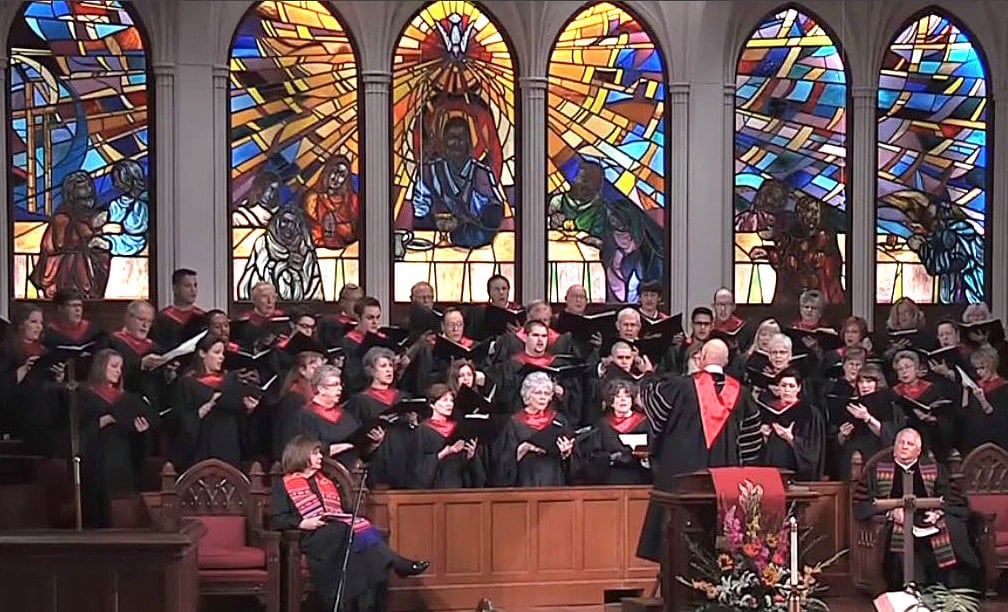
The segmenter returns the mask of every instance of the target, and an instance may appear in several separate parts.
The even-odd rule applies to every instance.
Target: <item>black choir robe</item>
[[[921,435],[924,452],[931,451],[939,462],[944,462],[955,444],[957,425],[957,413],[961,412],[961,397],[954,389],[955,385],[949,382],[932,382],[920,379],[911,384],[901,383],[891,387],[897,396],[911,399],[921,404],[929,405],[942,400],[950,402],[934,409],[931,414],[937,418],[937,422],[925,422],[914,411],[911,406],[904,406],[903,411],[907,420],[907,425],[917,430]]]
[[[523,366],[556,367],[573,365],[570,359],[548,353],[537,358],[522,351],[513,355],[508,361],[497,366],[488,373],[491,385],[496,384],[495,406],[497,411],[507,414],[515,414],[523,409],[520,391],[523,380],[521,373]],[[584,401],[579,377],[575,372],[555,380],[564,390],[562,396],[555,396],[553,401],[556,409],[564,414],[572,425],[580,423]]]
[[[776,400],[759,401],[762,425],[771,425],[775,423],[783,427],[789,427],[793,424],[794,442],[789,443],[775,433],[764,439],[759,464],[793,471],[795,479],[799,481],[818,481],[824,471],[825,453],[825,425],[817,409],[809,403],[799,400],[796,404],[786,405]]]
[[[275,460],[279,460],[288,441],[299,433],[308,433],[299,431],[300,412],[307,405],[312,395],[311,390],[303,387],[301,383],[297,381],[289,386],[269,407],[270,417],[270,433],[269,454]]]
[[[50,348],[57,346],[78,346],[91,342],[95,343],[88,351],[92,356],[108,345],[108,335],[97,325],[84,318],[77,326],[71,327],[61,320],[57,319],[52,321],[46,326],[41,343]],[[76,359],[75,375],[78,381],[86,380],[89,372],[90,358]]]
[[[511,417],[497,437],[492,455],[493,473],[490,486],[501,487],[548,487],[563,486],[567,484],[569,461],[561,457],[555,444],[550,448],[544,448],[545,454],[527,453],[519,463],[517,459],[517,448],[521,443],[532,440],[540,432],[558,423],[565,427],[571,422],[564,414],[548,407],[545,411],[533,415],[523,410]]]
[[[337,314],[333,315],[326,315],[319,318],[318,323],[317,335],[319,340],[326,349],[330,349],[341,346],[340,342],[345,335],[357,325],[356,319],[344,314]]]
[[[199,327],[205,327],[205,312],[201,309],[194,306],[187,310],[181,310],[174,306],[169,306],[157,313],[152,327],[149,336],[158,346],[170,348],[177,346],[197,333]]]
[[[761,442],[759,434],[760,416],[752,401],[750,392],[731,377],[725,377],[725,387],[718,394],[713,375],[707,372],[700,372],[692,376],[659,378],[643,386],[640,395],[642,404],[654,429],[650,460],[655,490],[674,491],[675,476],[708,468],[757,464]],[[636,556],[658,562],[664,558],[665,512],[660,504],[649,502]],[[704,421],[701,415],[701,403],[710,407],[711,412],[727,412],[723,425]],[[706,441],[708,430],[712,440]]]
[[[0,431],[7,431],[27,444],[31,452],[46,455],[50,454],[50,433],[57,431],[68,432],[65,415],[60,409],[58,386],[51,371],[41,366],[31,369],[21,381],[17,381],[17,370],[31,357],[39,357],[48,350],[39,342],[27,342],[16,340],[21,344],[14,346],[11,342],[0,346],[0,406],[2,410]]]
[[[824,395],[821,405],[827,408],[827,471],[833,478],[846,481],[850,478],[850,467],[852,455],[858,451],[865,462],[879,451],[893,444],[897,432],[907,424],[902,410],[893,405],[893,394],[889,388],[881,388],[870,395],[859,397],[857,391],[846,381],[842,379],[834,382]],[[862,403],[881,425],[879,435],[874,434],[864,422],[855,419],[847,410],[847,405],[853,403]],[[854,430],[841,445],[838,437],[840,427],[846,423],[854,424]]]
[[[572,478],[576,484],[599,485],[629,485],[650,484],[651,480],[650,472],[633,453],[634,449],[624,444],[619,434],[647,434],[649,442],[652,435],[651,426],[645,414],[635,411],[625,418],[619,420],[611,411],[597,421],[591,432],[576,443]]]
[[[441,489],[480,488],[486,485],[485,456],[485,448],[478,443],[476,454],[470,459],[465,451],[453,454],[443,459],[438,459],[438,453],[447,446],[457,426],[457,422],[453,420],[439,421],[428,419],[417,429],[417,446],[418,454],[416,459],[413,488],[422,489]]]
[[[368,454],[365,448],[360,449],[369,467],[369,482],[373,485],[386,485],[392,488],[408,488],[414,480],[412,460],[417,455],[416,448],[417,438],[414,425],[403,422],[397,422],[383,426],[386,432],[384,440]],[[408,397],[396,388],[381,390],[370,387],[350,397],[345,410],[361,423],[366,424],[373,421],[399,401]]]
[[[320,441],[324,455],[328,456],[338,461],[350,470],[354,468],[357,461],[360,457],[360,452],[356,448],[348,450],[334,456],[329,453],[330,446],[334,444],[348,443],[351,436],[361,425],[360,421],[341,406],[327,408],[313,402],[306,402],[296,415],[295,430],[296,434],[308,435]]]
[[[516,332],[504,334],[497,341],[493,357],[494,363],[505,363],[515,355],[524,351],[526,336],[524,329],[520,329]],[[554,355],[573,354],[575,346],[570,333],[560,333],[548,327],[547,352]]]
[[[363,345],[365,334],[357,329],[349,331],[338,340],[338,346],[343,348],[345,357],[342,369],[342,380],[345,394],[349,395],[361,392],[368,388],[369,382],[363,368],[363,359],[366,351]]]
[[[228,377],[237,377],[235,373],[217,373],[198,376],[192,374],[181,377],[173,388],[172,413],[177,424],[173,452],[173,461],[180,473],[195,463],[208,458],[217,458],[239,467],[244,451],[248,444],[248,413],[240,398],[226,398],[223,394],[205,417],[201,419],[198,414],[199,407],[212,398],[213,394],[224,389]]]
[[[138,339],[123,331],[119,331],[112,334],[109,338],[109,347],[120,353],[123,358],[123,386],[125,390],[146,397],[154,408],[160,410],[165,407],[167,400],[166,393],[168,381],[165,376],[166,369],[158,368],[151,370],[142,370],[142,359],[149,354],[159,354],[164,351],[151,339]]]
[[[272,321],[276,318],[287,317],[282,310],[277,309],[265,316],[253,311],[248,312],[238,320],[244,323],[240,326],[232,325],[231,339],[239,345],[243,350],[250,351],[262,350],[276,343],[281,337],[289,334],[289,323]]]
[[[969,402],[962,415],[957,444],[958,449],[964,457],[972,450],[986,443],[994,443],[1003,447],[1008,446],[1008,381],[999,376],[988,380],[977,381],[987,401],[995,409],[990,415],[986,414],[977,399],[970,393]]]

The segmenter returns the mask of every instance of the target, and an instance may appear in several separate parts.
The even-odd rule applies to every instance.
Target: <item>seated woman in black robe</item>
[[[217,458],[236,466],[240,465],[243,454],[248,448],[249,423],[247,415],[258,406],[259,400],[253,395],[247,393],[236,372],[224,372],[225,340],[208,334],[197,343],[194,370],[178,380],[173,388],[172,415],[176,425],[173,455],[173,463],[183,470],[204,459]]]
[[[493,486],[504,487],[541,487],[564,486],[567,482],[568,463],[574,448],[573,430],[563,413],[556,411],[550,406],[554,395],[554,384],[548,375],[542,372],[534,372],[527,375],[521,384],[519,393],[524,406],[523,410],[513,415],[497,437],[492,455],[494,470],[491,481]]]
[[[841,409],[831,410],[829,435],[832,442],[836,443],[833,455],[836,459],[837,477],[842,480],[849,480],[851,458],[855,451],[866,461],[880,450],[892,444],[897,431],[905,426],[906,422],[902,409],[894,405],[894,398],[880,367],[874,364],[868,364],[859,370],[855,385],[855,393]]]
[[[271,457],[276,458],[280,457],[287,442],[298,432],[300,413],[315,393],[311,381],[314,374],[325,362],[324,355],[313,351],[304,351],[297,353],[280,389],[280,394],[271,410],[270,426],[271,434]],[[307,434],[315,432],[300,431]]]
[[[417,443],[418,452],[414,475],[414,488],[426,489],[469,488],[483,487],[486,479],[482,449],[477,438],[461,438],[457,436],[459,425],[454,393],[446,384],[433,384],[427,392],[427,399],[431,409],[431,417],[423,421],[417,431],[418,438]]]
[[[311,437],[300,435],[289,441],[282,454],[283,480],[273,491],[272,528],[279,530],[301,530],[300,548],[306,556],[313,581],[321,597],[323,610],[333,610],[340,581],[344,580],[341,610],[353,610],[357,612],[385,610],[384,593],[389,567],[402,577],[421,575],[429,566],[429,562],[408,560],[391,550],[380,534],[366,518],[352,515],[354,508],[343,508],[338,486],[321,471],[322,459],[321,444]],[[353,538],[345,579],[340,573],[352,528]]]
[[[340,404],[343,391],[341,373],[338,368],[330,365],[322,365],[314,370],[307,392],[310,399],[303,404],[297,415],[296,434],[309,436],[320,441],[325,455],[338,461],[349,469],[353,468],[361,454],[350,439],[361,425],[360,421]],[[384,428],[377,428],[368,434],[372,440],[370,448],[362,449],[365,455],[379,444],[384,435]]]
[[[68,427],[57,425],[66,418],[58,419],[59,405],[55,387],[64,380],[64,364],[34,367],[41,357],[49,350],[41,341],[45,325],[43,312],[37,304],[22,304],[17,308],[0,349],[0,433],[9,433],[23,440],[34,453],[45,454],[50,445],[48,438],[51,432],[58,431],[68,435]]]
[[[956,440],[957,418],[960,411],[961,397],[951,382],[929,381],[922,378],[920,359],[916,351],[903,350],[898,352],[893,359],[893,366],[898,382],[893,389],[907,419],[907,424],[921,434],[924,449],[933,453],[938,461],[945,462]]]
[[[157,414],[139,395],[124,390],[124,360],[122,355],[111,349],[104,349],[95,354],[84,393],[80,420],[81,434],[85,524],[91,527],[110,527],[110,504],[113,497],[137,492],[142,465],[142,454],[138,456],[134,449],[138,446],[142,448],[146,434],[156,422]]]
[[[634,399],[638,391],[637,385],[630,380],[614,378],[605,384],[602,391],[603,417],[597,421],[590,433],[576,444],[574,463],[574,480],[580,484],[597,484],[620,485],[651,484],[649,465],[645,460],[636,456],[634,451],[641,447],[649,447],[651,432],[650,424],[645,414],[634,410]]]
[[[980,445],[991,442],[1004,446],[1008,445],[1008,381],[999,375],[999,353],[993,346],[983,346],[975,351],[971,357],[971,362],[976,374],[975,386],[968,384],[964,385],[965,392],[969,394],[968,402],[963,414],[957,447],[964,456]]]
[[[762,417],[761,433],[763,438],[763,445],[758,465],[770,466],[793,471],[797,481],[818,481],[824,472],[825,449],[824,443],[825,427],[818,409],[810,403],[800,399],[802,388],[802,377],[795,369],[786,369],[775,379],[776,398],[764,393],[756,398]]]

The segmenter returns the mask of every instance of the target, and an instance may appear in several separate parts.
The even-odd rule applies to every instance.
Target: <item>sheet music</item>
[[[913,530],[913,534],[915,538],[928,537],[937,534],[940,530],[935,526],[920,526],[914,525]]]
[[[185,356],[194,353],[199,342],[209,331],[204,331],[184,342],[172,350],[162,355],[163,362],[166,363],[174,360],[179,357]]]
[[[962,385],[971,389],[979,389],[979,386],[960,366],[956,365],[956,370],[959,375]]]
[[[648,441],[646,433],[639,433],[635,434],[619,434],[619,439],[623,444],[632,448],[647,446]]]

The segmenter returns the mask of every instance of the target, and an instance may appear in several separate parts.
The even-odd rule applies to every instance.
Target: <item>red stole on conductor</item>
[[[709,451],[724,427],[740,394],[741,386],[738,381],[731,377],[725,376],[723,388],[719,396],[712,374],[706,372],[699,372],[692,377],[696,389],[706,446]]]

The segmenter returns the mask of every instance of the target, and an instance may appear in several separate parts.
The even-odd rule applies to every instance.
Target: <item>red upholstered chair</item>
[[[263,486],[263,470],[257,462],[252,465],[248,477],[230,464],[211,458],[195,465],[178,477],[171,463],[166,463],[161,473],[162,485],[156,522],[162,530],[177,531],[184,520],[200,520],[207,528],[207,533],[198,544],[198,558],[200,593],[207,596],[224,595],[251,595],[260,600],[267,612],[280,612],[280,534],[264,529],[265,511],[269,503],[269,490]]]
[[[983,524],[980,545],[988,587],[993,589],[1004,584],[999,582],[1000,575],[1008,569],[1008,452],[995,444],[989,443],[980,446],[968,454],[962,463],[958,485],[962,493],[968,500],[970,509],[982,516]]]
[[[850,540],[851,544],[850,559],[851,576],[854,587],[865,594],[873,596],[885,591],[883,537],[886,519],[880,515],[873,516],[869,521],[857,521],[852,511],[850,523]],[[859,452],[854,452],[851,459],[850,500],[855,504],[868,499],[868,475],[874,473],[878,463],[890,456],[893,448],[889,447],[878,452],[865,461]]]
[[[315,588],[312,582],[306,556],[300,551],[300,530],[284,531],[281,539],[282,565],[282,596],[284,612],[299,612],[305,599]],[[323,458],[323,471],[340,489],[342,506],[348,512],[352,512],[360,487],[359,472],[353,473],[339,462],[329,458]],[[282,486],[283,471],[279,463],[274,463],[269,474],[272,487]]]

